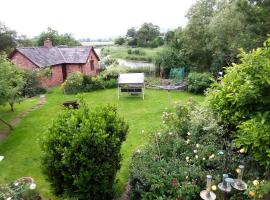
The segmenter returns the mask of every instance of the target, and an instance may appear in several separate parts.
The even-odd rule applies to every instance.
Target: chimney
[[[52,42],[48,37],[44,42],[44,47],[48,48],[52,48],[53,47]]]

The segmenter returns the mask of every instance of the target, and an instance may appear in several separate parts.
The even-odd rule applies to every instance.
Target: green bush
[[[82,91],[83,85],[83,74],[79,72],[75,72],[71,74],[70,74],[63,84],[62,83],[61,87],[64,91],[65,93],[70,94],[75,94],[81,91]]]
[[[100,75],[103,80],[118,79],[119,74],[122,73],[127,73],[128,71],[128,67],[120,66],[110,66],[108,67],[104,70],[104,71],[100,73]]]
[[[118,81],[115,79],[112,79],[108,80],[103,80],[103,84],[106,89],[115,88],[118,86]]]
[[[46,93],[46,89],[40,86],[41,85],[39,80],[39,76],[38,76],[37,72],[30,70],[26,71],[24,71],[23,75],[25,82],[25,84],[22,90],[22,95],[25,97],[32,97],[37,95]]]
[[[191,74],[190,72],[187,78],[188,82],[188,91],[194,93],[198,94],[202,94],[210,87],[213,82],[213,78],[211,74],[207,73],[202,73],[192,72]]]
[[[222,127],[217,120],[216,116],[206,109],[193,104],[184,105],[176,104],[175,111],[171,113],[166,111],[163,114],[163,118],[164,128],[160,131],[154,134],[151,139],[149,144],[136,151],[132,157],[131,172],[131,199],[180,199],[195,200],[200,199],[199,194],[201,190],[205,189],[206,183],[206,175],[210,173],[213,177],[213,186],[221,182],[222,178],[221,176],[224,171],[225,150],[223,148],[226,141],[225,134]],[[244,162],[247,165],[245,171],[245,179],[256,178],[258,168],[252,164],[253,160],[248,158],[243,154],[237,153],[237,149],[233,146],[230,152],[230,157],[227,170],[233,178],[237,176],[235,170],[240,162]],[[238,200],[245,200],[249,199],[246,195],[238,194],[233,195]],[[221,199],[221,192],[215,191],[217,195],[217,199]]]
[[[44,139],[42,147],[44,153],[42,161],[43,170],[56,194],[68,197],[75,197],[79,199],[107,200],[113,198],[113,185],[117,171],[120,167],[121,156],[120,151],[122,142],[125,140],[128,130],[128,126],[122,118],[118,115],[116,107],[108,105],[106,106],[99,106],[90,110],[81,99],[80,105],[78,110],[65,109],[58,116],[49,129],[45,139]]]
[[[95,77],[85,75],[83,76],[82,91],[87,92],[89,92],[100,89],[104,89],[105,88],[104,84],[102,80],[99,76]]]

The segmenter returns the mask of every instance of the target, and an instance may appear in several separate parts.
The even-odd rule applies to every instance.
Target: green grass
[[[108,51],[108,53],[112,58],[121,59],[132,60],[147,61],[153,61],[158,52],[160,52],[163,48],[164,47],[152,48],[132,48],[120,46],[111,46],[109,47],[104,47],[105,51]],[[146,55],[142,55],[128,54],[128,49],[133,49],[131,50],[139,49],[146,53],[144,54]]]
[[[0,155],[4,155],[5,159],[0,164],[0,184],[7,183],[24,176],[29,176],[33,177],[37,184],[38,190],[44,198],[58,199],[51,194],[49,185],[42,173],[40,163],[40,157],[41,153],[40,144],[40,140],[46,132],[53,120],[61,110],[62,101],[75,99],[76,97],[72,95],[63,95],[57,88],[50,91],[46,96],[47,101],[45,105],[39,109],[34,111],[29,114],[17,125],[8,138],[0,142]],[[146,143],[151,132],[159,128],[162,123],[161,117],[164,110],[168,105],[167,92],[158,90],[146,90],[145,101],[138,97],[123,96],[118,102],[117,97],[117,89],[111,89],[88,93],[84,94],[86,101],[90,107],[100,104],[111,103],[116,105],[120,113],[130,125],[130,130],[126,140],[123,144],[121,151],[123,156],[122,165],[117,175],[118,182],[115,185],[115,190],[118,196],[121,195],[128,180],[130,161],[132,153],[142,145]],[[184,104],[190,97],[199,102],[203,102],[204,96],[197,96],[184,92],[171,91],[171,98],[169,107],[172,108],[174,101],[182,101]],[[19,105],[16,105],[18,112],[32,103],[28,100]],[[32,104],[37,103],[33,99]]]
[[[15,104],[15,111],[13,112],[10,111],[10,106],[8,104],[4,106],[0,106],[0,115],[2,118],[3,119],[9,122],[15,117],[19,115],[19,114],[28,110],[34,105],[38,103],[38,97],[34,97],[36,98],[31,98],[23,101],[20,103]],[[7,127],[4,124],[0,123],[0,129],[5,128]]]

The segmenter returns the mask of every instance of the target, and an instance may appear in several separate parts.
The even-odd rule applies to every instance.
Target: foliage
[[[19,101],[19,100],[21,96],[21,91],[24,86],[25,82],[23,78],[22,72],[18,70],[18,68],[10,61],[5,57],[7,56],[0,56],[0,105],[5,105],[7,102],[10,106],[12,111],[14,111],[14,106],[15,102]]]
[[[165,36],[165,43],[170,47],[185,52],[185,59],[189,62],[191,70],[202,71],[208,71],[217,72],[223,70],[224,67],[240,61],[237,56],[239,53],[239,48],[242,48],[246,51],[256,48],[262,45],[270,31],[270,24],[269,20],[270,14],[269,10],[270,6],[269,1],[249,0],[237,0],[233,1],[221,0],[199,0],[190,9],[187,14],[188,20],[186,27],[182,28],[178,28],[173,31],[169,31]]]
[[[7,185],[4,185],[0,186],[0,200],[15,199],[34,200],[39,200],[40,198],[40,197],[36,191],[35,189],[35,185],[33,182],[33,184],[22,182],[14,182]],[[34,186],[32,189],[31,185]]]
[[[151,23],[144,23],[139,29],[136,33],[136,39],[138,46],[143,47],[150,47],[152,48],[157,47],[163,44],[163,42],[162,38],[159,38],[160,35],[160,31],[158,26]]]
[[[39,46],[43,46],[45,40],[46,40],[49,38],[52,42],[54,46],[60,45],[77,46],[81,46],[81,43],[74,38],[71,34],[67,33],[63,34],[59,34],[58,31],[51,29],[53,28],[48,27],[47,31],[43,32],[36,38],[37,44]]]
[[[270,177],[269,169],[270,171],[270,139],[269,141],[270,135],[270,120],[269,111],[266,112],[262,114],[260,113],[256,116],[255,116],[251,119],[244,122],[238,126],[239,130],[237,136],[236,142],[239,147],[243,147],[249,153],[253,155],[255,160],[259,162],[260,164],[266,168],[266,175]]]
[[[102,78],[102,79],[107,80],[113,79],[117,79],[120,73],[124,73],[128,72],[128,68],[126,67],[120,66],[116,66],[112,65],[112,66],[107,67],[105,71],[104,69],[103,73],[102,71],[100,75]]]
[[[118,59],[113,58],[106,56],[108,57],[103,58],[100,63],[100,68],[104,69],[103,70],[107,67],[111,65],[118,65],[119,64],[117,60]]]
[[[136,29],[133,27],[132,27],[128,29],[127,32],[126,36],[131,38],[135,38],[136,34]]]
[[[202,73],[192,72],[191,74],[190,72],[187,78],[188,82],[188,91],[197,94],[202,94],[210,87],[213,82],[213,76],[209,73]]]
[[[95,77],[84,75],[83,78],[82,86],[82,90],[85,92],[88,92],[93,91],[99,89],[104,89],[104,86],[103,81],[99,76]]]
[[[269,55],[270,39],[269,39],[265,47],[257,49],[249,53],[241,52],[241,63],[227,68],[225,76],[221,80],[221,84],[217,83],[213,85],[208,95],[210,104],[213,110],[218,113],[221,118],[225,123],[237,125],[251,118],[259,112],[269,111],[270,107],[269,85],[270,83],[269,79],[270,75],[270,60],[268,56]]]
[[[30,71],[26,70],[28,71],[24,71],[23,75],[25,82],[25,84],[23,88],[22,89],[22,96],[27,97],[32,97],[37,95],[46,93],[46,89],[40,86],[39,77],[38,73],[36,71],[28,70]]]
[[[121,143],[125,140],[128,129],[128,125],[124,121],[118,114],[116,107],[108,105],[106,106],[100,106],[90,110],[83,101],[80,101],[80,106],[78,110],[63,110],[50,128],[47,137],[44,141],[43,146],[44,155],[43,160],[43,166],[44,172],[47,176],[56,194],[75,197],[79,199],[110,199],[114,196],[112,187],[116,173],[120,166],[121,157],[120,153]]]
[[[84,78],[83,79],[83,74],[79,72],[75,72],[71,74],[70,74],[65,81],[61,86],[65,93],[70,94],[75,94],[79,92],[80,91],[82,91]]]
[[[4,53],[9,53],[16,47],[16,43],[15,39],[17,35],[16,31],[12,30],[11,30],[2,23],[0,21],[0,53],[6,52]]]
[[[223,128],[219,123],[215,115],[205,108],[199,107],[192,103],[187,105],[177,104],[175,108],[175,112],[168,113],[166,110],[163,114],[163,118],[164,128],[153,135],[149,145],[146,145],[135,152],[132,159],[131,176],[131,199],[184,199],[195,200],[199,199],[199,192],[205,188],[205,181],[207,173],[213,175],[213,184],[216,185],[222,181],[221,175],[224,171],[224,163],[225,155],[223,147],[226,140]],[[227,171],[236,177],[235,170],[240,160],[247,163],[253,162],[247,159],[244,155],[240,154],[233,148],[231,152]],[[255,170],[251,163],[246,169],[245,174],[245,178],[254,177]],[[235,197],[239,200],[250,199],[246,196],[240,194]],[[217,199],[221,199],[221,194],[216,191]]]
[[[126,41],[124,37],[119,37],[115,39],[114,43],[117,45],[123,45],[125,42]]]
[[[165,48],[156,56],[155,61],[155,63],[158,68],[163,68],[165,73],[165,77],[168,77],[171,69],[172,68],[185,67],[187,71],[188,69],[188,63],[185,56],[185,52],[181,50],[180,51],[176,49],[170,48]]]
[[[264,200],[269,199],[270,192],[269,194],[270,188],[270,182],[265,180],[256,180],[248,182],[248,185],[250,186],[245,193],[251,197],[251,199],[256,200]]]
[[[131,48],[127,50],[127,53],[130,54],[141,55],[145,55],[146,54],[144,50],[143,52],[143,50],[138,48],[136,49],[131,49]]]

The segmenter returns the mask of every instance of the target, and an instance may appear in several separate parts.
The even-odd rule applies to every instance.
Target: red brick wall
[[[51,67],[52,76],[50,77],[42,77],[40,80],[42,86],[45,87],[51,87],[56,86],[62,83],[63,81],[62,66],[60,65],[56,65]]]
[[[99,72],[99,62],[93,51],[91,50],[88,58],[86,63],[83,68],[85,74],[88,75],[92,75],[94,76],[98,74]],[[91,70],[91,60],[93,60],[94,64],[94,70]]]
[[[12,56],[11,61],[20,68],[23,69],[29,69],[27,70],[32,69],[30,70],[35,69],[38,67],[27,58],[19,52],[17,52]]]

